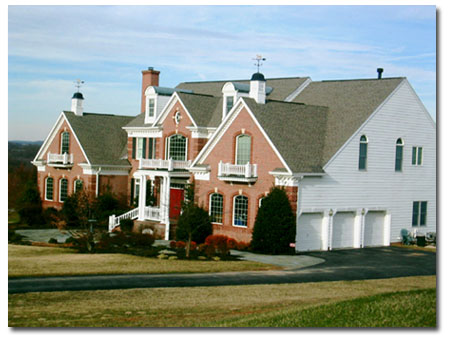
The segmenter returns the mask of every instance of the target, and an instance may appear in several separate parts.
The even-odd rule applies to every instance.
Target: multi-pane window
[[[80,179],[78,179],[74,181],[74,191],[75,193],[82,190],[83,188],[83,181]]]
[[[69,153],[70,136],[68,132],[67,133],[66,131],[61,134],[61,154],[68,153]]]
[[[142,138],[137,138],[137,139],[136,158],[138,159],[146,157],[145,156],[145,151],[146,145],[145,147],[146,139]]]
[[[168,148],[167,159],[169,159],[181,161],[185,161],[186,159],[186,155],[187,151],[186,150],[187,142],[186,137],[185,137],[181,135],[177,134],[168,138]]]
[[[228,113],[232,108],[234,104],[234,100],[233,96],[227,96],[226,99],[226,113]]]
[[[250,162],[251,152],[251,137],[248,135],[243,134],[236,137],[236,164],[241,165],[242,165],[246,164]]]
[[[422,147],[413,147],[412,150],[412,165],[422,165],[422,154],[423,150]]]
[[[155,113],[155,99],[151,98],[153,99],[149,99],[148,103],[149,111],[148,109],[149,117],[154,117]]]
[[[413,204],[412,225],[413,226],[426,226],[427,210],[427,202],[425,201],[414,201]]]
[[[63,177],[60,181],[60,196],[59,200],[60,202],[64,202],[67,198],[68,194],[68,180],[64,178]]]
[[[396,142],[396,146],[395,165],[395,171],[402,171],[403,152],[403,141],[400,137]]]
[[[54,181],[52,177],[47,177],[45,181],[45,199],[48,200],[53,200],[53,189],[54,185],[53,183]]]
[[[211,222],[218,223],[222,223],[223,217],[223,198],[222,194],[214,193],[210,195],[210,212]]]
[[[248,198],[242,195],[239,195],[234,197],[233,210],[234,208],[233,219],[233,225],[236,226],[241,226],[245,227],[247,226],[248,204]]]
[[[360,139],[359,159],[359,170],[363,170],[367,169],[367,159],[368,145],[368,141],[366,136],[364,135],[362,135]]]

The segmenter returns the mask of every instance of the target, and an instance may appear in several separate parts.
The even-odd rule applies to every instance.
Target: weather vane
[[[78,93],[80,89],[80,88],[82,85],[83,83],[84,85],[84,81],[83,81],[79,79],[78,79],[74,82],[76,83],[75,87],[76,86]]]
[[[251,59],[256,61],[257,62],[253,65],[257,66],[257,71],[259,74],[259,70],[262,65],[262,62],[266,60],[266,58],[264,58],[260,55],[256,55],[256,58]]]

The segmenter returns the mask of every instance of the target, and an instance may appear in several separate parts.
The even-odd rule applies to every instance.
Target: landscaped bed
[[[203,287],[163,288],[90,291],[79,291],[31,293],[9,295],[8,312],[8,325],[12,327],[126,327],[251,326],[286,326],[290,327],[301,326],[373,327],[377,326],[392,327],[436,327],[436,296],[435,292],[436,276],[421,276],[389,279],[291,284]],[[225,262],[206,262],[210,264]]]
[[[85,275],[102,274],[170,273],[191,273],[260,270],[280,269],[278,267],[261,263],[246,261],[211,261],[189,260],[172,260],[152,258],[123,254],[83,254],[67,248],[42,247],[8,244],[8,277],[39,276]]]

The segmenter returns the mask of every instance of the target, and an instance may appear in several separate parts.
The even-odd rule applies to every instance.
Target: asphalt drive
[[[270,271],[177,274],[147,274],[76,276],[66,277],[38,277],[8,278],[8,293],[14,293],[56,291],[92,290],[113,289],[176,287],[215,286],[234,285],[267,284],[296,283],[349,280],[376,279],[436,274],[436,253],[395,247],[383,247],[381,248],[370,248],[308,253],[307,256],[323,259],[322,263],[307,267]]]

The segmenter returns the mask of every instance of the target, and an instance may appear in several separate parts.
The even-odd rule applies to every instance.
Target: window
[[[148,100],[148,105],[149,109],[148,111],[149,117],[154,117],[155,113],[155,99],[152,98]]]
[[[236,139],[236,164],[240,165],[244,165],[250,162],[251,152],[251,138],[249,135],[241,134]]]
[[[185,137],[181,135],[177,134],[168,138],[167,155],[167,159],[170,159],[178,161],[185,161],[187,153],[186,149],[187,143],[186,137]]]
[[[228,113],[232,108],[234,104],[234,100],[233,96],[227,96],[226,99],[226,113]]]
[[[423,151],[422,147],[413,147],[412,150],[412,165],[422,165],[422,155]]]
[[[413,204],[412,225],[413,226],[426,226],[427,210],[427,202],[425,201],[414,201]]]
[[[78,179],[74,181],[74,191],[75,193],[82,190],[83,188],[83,181],[80,179]]]
[[[402,171],[403,152],[403,141],[400,137],[396,142],[396,146],[395,165],[395,171]]]
[[[234,205],[233,207],[234,211],[233,224],[235,226],[239,226],[246,227],[247,225],[247,220],[248,202],[248,198],[242,195],[239,195],[234,197]]]
[[[367,137],[364,135],[362,135],[360,139],[359,159],[359,170],[366,170],[367,168],[367,158],[368,142]]]
[[[146,148],[146,138],[137,138],[136,153],[136,159],[145,158]]]
[[[222,223],[223,219],[223,198],[222,194],[214,193],[210,195],[210,206],[209,213],[211,218],[211,222],[218,223]]]
[[[53,178],[51,177],[47,177],[45,181],[45,200],[53,201]]]
[[[147,158],[152,159],[154,158],[155,150],[155,143],[156,143],[154,138],[149,138],[148,141],[148,154]]]
[[[65,131],[61,135],[61,154],[68,153],[69,153],[69,149],[70,137],[69,133]]]
[[[60,189],[59,193],[60,197],[59,200],[60,202],[64,202],[67,198],[68,194],[68,180],[64,178],[63,177],[60,181]]]

